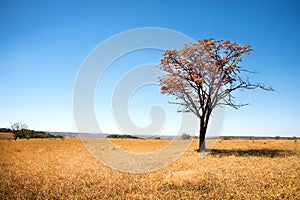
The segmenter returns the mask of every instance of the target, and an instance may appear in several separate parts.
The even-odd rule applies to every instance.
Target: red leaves
[[[216,61],[216,65],[219,66],[225,66],[228,62],[229,60],[226,58],[220,58],[222,59],[217,59]]]
[[[223,82],[228,83],[232,83],[232,78],[229,76],[224,76],[223,78]]]
[[[161,87],[161,93],[163,94],[169,89],[165,86]]]
[[[233,57],[240,57],[241,55],[241,53],[239,52],[235,52],[237,53],[234,53]]]
[[[198,78],[194,79],[194,82],[200,84],[204,83],[205,81],[205,79],[203,78]]]
[[[251,46],[247,45],[243,46],[228,40],[216,40],[212,38],[201,40],[198,43],[187,45],[183,48],[179,50],[166,50],[160,64],[160,69],[167,73],[160,79],[161,89],[161,93],[169,95],[170,94],[181,98],[183,96],[182,91],[198,94],[198,90],[205,90],[206,87],[213,88],[208,85],[211,84],[215,84],[219,87],[229,84],[235,81],[235,77],[240,71],[238,66],[242,59],[242,54],[248,54],[252,51]],[[222,84],[218,84],[216,83],[222,82]]]

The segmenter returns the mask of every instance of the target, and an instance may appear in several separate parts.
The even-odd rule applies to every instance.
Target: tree
[[[12,123],[11,125],[11,129],[14,136],[15,141],[18,137],[22,136],[20,135],[23,133],[21,132],[27,129],[29,127],[25,124],[20,122],[15,122],[17,123]]]
[[[190,140],[192,137],[188,134],[184,133],[181,135],[181,139],[186,140]]]
[[[199,152],[205,150],[205,138],[209,120],[214,109],[218,106],[230,106],[237,109],[248,104],[237,104],[234,100],[233,92],[239,90],[260,88],[264,90],[272,91],[273,89],[260,83],[251,83],[245,74],[254,73],[240,66],[243,54],[249,54],[252,50],[250,45],[243,46],[228,40],[216,40],[211,38],[202,40],[194,44],[188,45],[179,50],[166,50],[160,63],[159,68],[165,72],[159,79],[162,94],[171,95],[175,97],[175,101],[169,103],[171,103],[179,105],[178,112],[192,112],[200,119],[199,144]]]

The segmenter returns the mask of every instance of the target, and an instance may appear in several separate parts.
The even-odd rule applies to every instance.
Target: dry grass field
[[[219,140],[213,151],[204,158],[200,158],[195,151],[197,147],[197,140],[191,146],[179,160],[164,169],[148,173],[132,174],[113,170],[103,165],[90,154],[79,139],[32,139],[30,140],[0,140],[0,199],[300,199],[300,141],[292,140]],[[114,139],[112,143],[129,151],[142,152],[149,152],[168,144],[169,140],[147,140],[125,139]]]

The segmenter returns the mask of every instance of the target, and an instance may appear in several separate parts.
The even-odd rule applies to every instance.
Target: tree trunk
[[[208,124],[212,110],[213,109],[207,108],[207,110],[204,115],[200,117],[200,124],[199,143],[199,147],[198,151],[200,152],[204,152],[206,150],[205,139],[206,134],[207,130]]]
[[[13,132],[14,137],[14,141],[15,139],[16,141],[18,136],[16,132]]]
[[[201,152],[205,151],[206,150],[205,139],[206,131],[206,127],[202,126],[204,127],[201,126],[200,130],[199,139],[199,146],[198,151]]]

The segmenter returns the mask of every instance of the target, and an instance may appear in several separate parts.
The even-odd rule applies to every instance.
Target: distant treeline
[[[0,132],[12,133],[11,132],[13,131],[11,129],[7,128],[0,128]]]
[[[21,139],[26,138],[24,139],[37,138],[63,138],[63,136],[59,135],[52,135],[52,134],[41,131],[38,131],[27,129],[16,130],[14,131],[8,128],[0,128],[0,132],[11,133],[14,135],[14,139],[16,140],[17,138]]]
[[[108,135],[107,138],[121,138],[136,139],[140,139],[142,138],[130,135],[125,135],[111,134],[112,135]]]
[[[296,137],[297,136],[289,137],[283,137],[277,136],[273,137],[269,136],[220,136],[219,139],[226,140],[274,140],[272,139],[280,140],[278,139],[285,140],[295,140],[300,139],[300,138]]]

